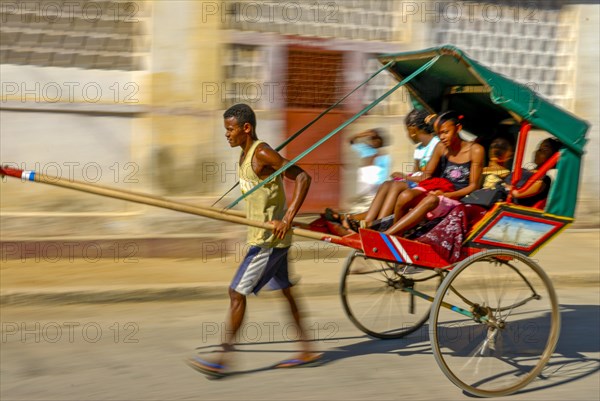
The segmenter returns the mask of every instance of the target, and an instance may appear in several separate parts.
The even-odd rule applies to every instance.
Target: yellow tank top
[[[282,176],[280,175],[270,182],[262,186],[245,199],[247,218],[251,220],[266,222],[273,220],[282,220],[286,211],[286,200]],[[289,232],[283,240],[277,239],[270,230],[249,226],[247,240],[248,244],[252,245],[275,248],[289,247],[291,244],[291,232]],[[253,144],[244,158],[239,167],[240,186],[242,193],[245,193],[262,181],[256,174],[253,169],[251,163],[257,146],[264,142],[256,140]]]

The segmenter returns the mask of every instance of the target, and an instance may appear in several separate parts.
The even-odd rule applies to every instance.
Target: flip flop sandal
[[[346,220],[350,229],[355,232],[358,233],[361,226],[360,221],[351,218],[347,218]]]
[[[205,374],[209,378],[213,379],[217,379],[222,378],[228,375],[225,366],[219,364],[206,361],[201,359],[197,357],[193,357],[186,361],[188,365],[199,372]]]
[[[358,232],[359,231],[354,229],[358,226],[359,227],[360,227],[360,223],[356,220],[351,218],[349,214],[345,214],[347,215],[343,215],[341,225],[348,230],[350,230]]]
[[[317,356],[309,360],[306,360],[294,358],[285,360],[278,363],[273,368],[287,368],[306,367],[317,366],[323,363],[322,359],[323,355],[322,353]]]

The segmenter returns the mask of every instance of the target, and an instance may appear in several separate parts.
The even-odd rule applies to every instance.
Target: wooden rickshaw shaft
[[[233,223],[273,230],[273,225],[269,223],[247,219],[242,211],[224,211],[214,208],[196,206],[166,199],[161,197],[130,191],[119,189],[100,186],[73,180],[66,180],[59,177],[50,176],[32,171],[27,171],[5,167],[0,167],[0,175],[4,175],[66,188],[107,197],[138,203],[195,215]],[[327,235],[309,230],[298,228],[292,228],[293,234],[304,237],[322,241],[338,243],[342,238],[334,235]]]

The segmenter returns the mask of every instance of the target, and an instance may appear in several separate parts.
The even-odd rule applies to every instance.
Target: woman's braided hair
[[[434,132],[432,126],[424,120],[430,115],[426,110],[420,109],[413,109],[407,115],[405,119],[405,123],[407,127],[413,126],[430,134]]]

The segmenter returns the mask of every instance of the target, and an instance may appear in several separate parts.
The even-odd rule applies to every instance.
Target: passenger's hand
[[[405,179],[406,177],[406,175],[404,173],[400,172],[393,172],[391,175],[392,178],[397,179]]]
[[[439,196],[444,195],[444,192],[442,190],[433,190],[435,191],[431,191],[428,193],[435,196]]]
[[[291,229],[291,223],[287,221],[285,219],[283,220],[274,220],[269,222],[273,224],[273,232],[277,239],[283,239],[288,231]]]

